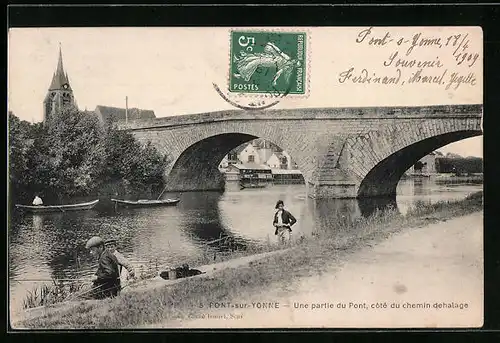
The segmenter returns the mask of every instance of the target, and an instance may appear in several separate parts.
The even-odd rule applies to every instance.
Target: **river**
[[[294,236],[309,235],[318,229],[328,229],[328,224],[340,218],[350,220],[362,216],[368,216],[377,208],[394,206],[403,214],[417,201],[432,202],[461,199],[483,188],[482,184],[440,182],[430,178],[400,180],[395,201],[377,200],[314,200],[306,197],[305,185],[271,185],[263,189],[239,189],[236,183],[228,183],[224,192],[189,192],[180,194],[180,203],[174,207],[131,209],[115,209],[112,205],[104,203],[94,210],[81,212],[34,215],[14,212],[10,217],[9,234],[9,268],[11,309],[19,308],[26,293],[35,286],[36,282],[19,282],[14,280],[21,278],[39,279],[83,277],[95,273],[96,263],[84,248],[87,239],[96,234],[104,238],[114,237],[118,240],[118,249],[137,266],[153,263],[167,264],[175,266],[207,253],[204,243],[226,235],[233,237],[240,247],[264,244],[275,239],[272,223],[275,202],[279,199],[283,200],[287,209],[298,219],[293,231]]]

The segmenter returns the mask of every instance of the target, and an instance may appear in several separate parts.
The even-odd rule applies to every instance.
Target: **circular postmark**
[[[288,87],[283,93],[276,89],[274,92],[270,92],[259,98],[246,97],[239,93],[237,97],[230,98],[229,91],[226,95],[215,82],[213,86],[215,90],[219,95],[223,99],[230,104],[235,107],[246,110],[260,110],[269,108],[278,104],[282,98],[286,97],[289,94],[291,87]]]

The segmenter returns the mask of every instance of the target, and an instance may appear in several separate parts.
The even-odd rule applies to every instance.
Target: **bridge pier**
[[[307,182],[307,193],[308,197],[316,199],[320,199],[335,198],[339,199],[348,198],[356,198],[357,196],[358,184],[353,181],[349,181],[341,180],[337,181],[329,180],[330,181],[325,181]]]

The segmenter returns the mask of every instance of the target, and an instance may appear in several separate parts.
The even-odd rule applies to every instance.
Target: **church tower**
[[[77,108],[72,89],[69,83],[69,79],[67,73],[64,72],[62,55],[61,46],[59,48],[59,57],[56,71],[54,74],[46,96],[44,100],[43,117],[44,123],[51,119],[54,114],[61,112],[64,108],[73,107]]]

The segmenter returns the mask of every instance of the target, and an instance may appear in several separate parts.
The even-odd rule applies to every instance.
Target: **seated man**
[[[105,243],[105,247],[116,257],[119,267],[119,275],[121,276],[123,266],[128,271],[129,277],[134,278],[135,276],[135,272],[133,267],[129,260],[122,255],[116,248],[117,248],[117,241],[114,239],[108,239]]]
[[[43,202],[41,198],[37,195],[35,195],[35,197],[32,203],[34,206],[38,206],[43,205]]]
[[[96,236],[89,239],[85,247],[89,249],[92,255],[98,258],[98,268],[93,280],[94,286],[93,298],[102,299],[108,297],[113,297],[119,294],[121,288],[118,262],[116,258],[110,251],[105,248],[104,242],[101,238]]]

